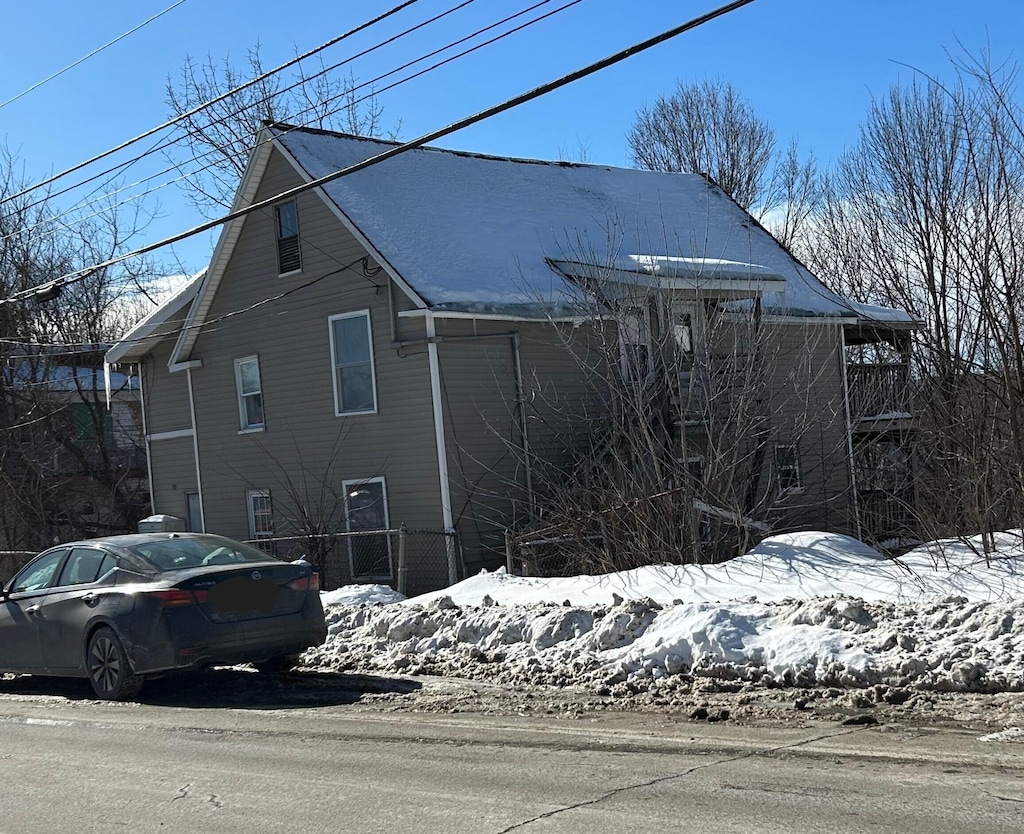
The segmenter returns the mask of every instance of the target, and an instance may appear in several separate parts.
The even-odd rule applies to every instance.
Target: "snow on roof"
[[[785,280],[785,290],[765,292],[764,307],[790,315],[875,317],[887,321],[913,321],[905,312],[858,307],[825,287],[716,185],[700,175],[664,173],[590,165],[511,159],[422,147],[331,182],[322,189],[406,283],[435,310],[569,316],[577,311],[578,289],[547,260],[617,265],[648,274],[700,267],[707,276],[719,271]],[[391,143],[277,124],[269,128],[278,144],[311,179],[354,165],[395,145]]]

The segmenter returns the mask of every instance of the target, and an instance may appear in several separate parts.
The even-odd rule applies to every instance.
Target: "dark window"
[[[346,522],[349,533],[382,530],[388,529],[388,517],[385,487],[382,478],[372,481],[344,483]],[[390,540],[387,532],[376,535],[356,536],[348,537],[352,578],[390,578],[392,574]]]
[[[776,444],[775,449],[775,460],[777,481],[781,492],[797,490],[803,488],[798,451],[796,445],[784,444]]]
[[[55,585],[62,586],[84,584],[94,582],[115,567],[115,561],[112,556],[100,550],[89,548],[74,548]]]
[[[275,206],[277,233],[277,243],[279,266],[279,274],[285,274],[301,270],[301,257],[296,204],[293,200]]]

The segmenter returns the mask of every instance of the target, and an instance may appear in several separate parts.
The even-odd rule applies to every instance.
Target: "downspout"
[[[850,408],[850,394],[846,354],[845,327],[839,323],[838,328],[840,336],[840,351],[839,355],[842,377],[844,400],[849,476],[856,538],[860,540],[862,535],[861,522],[852,437],[853,433],[852,418]]]
[[[148,429],[147,411],[145,394],[144,373],[145,363],[141,360],[138,364],[139,376],[140,407],[142,419],[142,429],[145,448],[149,494],[150,514],[156,514],[151,445]]]
[[[186,372],[192,428],[195,464],[196,468],[197,487],[199,502],[200,524],[202,531],[206,533],[204,503],[199,454],[198,434],[191,367],[187,367]]]
[[[441,398],[440,370],[437,350],[435,321],[432,313],[427,313],[425,317],[432,403],[433,416],[435,428],[435,440],[439,471],[441,509],[443,526],[448,533],[454,529],[446,445]]]

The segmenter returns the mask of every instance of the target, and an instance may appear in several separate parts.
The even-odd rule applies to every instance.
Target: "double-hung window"
[[[330,337],[334,375],[334,387],[336,415],[376,413],[377,409],[370,317],[368,310],[329,317]]]
[[[364,533],[368,531],[387,531],[389,522],[385,484],[383,477],[357,481],[343,481],[346,526],[349,533]],[[387,532],[376,535],[349,536],[349,551],[352,578],[376,578],[390,579],[393,575],[390,537]]]
[[[274,536],[274,525],[273,510],[270,492],[266,490],[254,489],[246,492],[250,537],[254,539],[269,538]]]
[[[285,202],[274,206],[277,236],[277,247],[279,267],[279,274],[283,275],[301,271],[301,256],[300,241],[298,229],[297,208],[295,200]]]
[[[631,308],[619,318],[620,362],[623,378],[632,383],[642,383],[648,380],[653,369],[651,359],[651,338],[646,308]]]
[[[252,356],[236,360],[234,364],[237,391],[240,426],[241,431],[252,431],[264,429],[264,414],[258,357]]]

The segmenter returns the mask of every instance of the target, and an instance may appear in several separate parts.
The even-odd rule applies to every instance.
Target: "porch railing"
[[[856,421],[874,418],[905,418],[912,416],[909,368],[902,364],[882,363],[876,364],[854,363],[847,366],[851,418]]]

